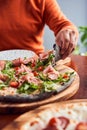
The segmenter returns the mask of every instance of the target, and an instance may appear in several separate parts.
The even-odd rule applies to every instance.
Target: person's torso
[[[0,45],[0,50],[15,49],[27,49],[32,50],[37,52],[35,53],[37,53],[43,50],[42,42],[43,30],[44,25],[43,18],[43,4],[35,0],[0,0]]]

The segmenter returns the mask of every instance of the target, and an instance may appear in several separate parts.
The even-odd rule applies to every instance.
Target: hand
[[[66,29],[61,31],[56,35],[56,43],[60,48],[60,54],[63,59],[67,57],[71,52],[72,54],[72,50],[73,52],[77,44],[77,38],[78,40],[76,32],[74,30],[68,29]]]

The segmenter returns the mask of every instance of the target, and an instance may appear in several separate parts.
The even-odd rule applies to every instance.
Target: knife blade
[[[54,57],[52,62],[52,66],[55,66],[56,65],[56,61],[57,62],[61,59],[60,50],[59,46],[58,45],[54,43],[53,46],[53,51]]]
[[[60,51],[60,47],[56,44],[53,45],[54,54],[55,62],[56,62],[61,59]]]

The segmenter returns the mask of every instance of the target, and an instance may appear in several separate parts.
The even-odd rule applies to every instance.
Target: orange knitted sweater
[[[53,31],[55,35],[62,29],[67,27],[68,26],[71,28],[75,29],[77,31],[75,27],[63,14],[60,9],[58,4],[57,4],[56,0],[0,0],[0,50],[17,49],[26,49],[31,50],[37,53],[37,54],[43,51],[44,50],[43,43],[43,39],[44,25],[47,24],[52,31]]]

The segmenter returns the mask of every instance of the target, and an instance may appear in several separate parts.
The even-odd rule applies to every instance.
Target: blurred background
[[[77,26],[78,30],[80,33],[79,38],[78,45],[74,53],[76,54],[80,54],[82,55],[86,54],[87,48],[87,15],[86,10],[87,0],[57,0],[58,4],[59,4],[61,9],[67,17],[70,20]],[[51,49],[52,49],[52,46],[55,41],[55,38],[53,32],[47,27],[49,26],[45,26],[44,41],[44,45],[46,50]]]

